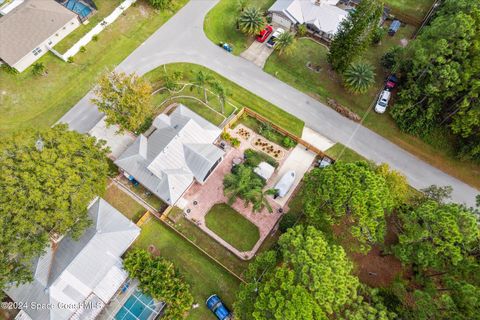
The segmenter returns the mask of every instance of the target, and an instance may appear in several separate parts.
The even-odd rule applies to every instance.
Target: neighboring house
[[[272,22],[276,23],[284,27],[289,28],[303,24],[307,25],[307,28],[315,33],[328,42],[332,40],[342,20],[347,17],[348,12],[337,6],[340,0],[277,0],[268,11],[272,14]]]
[[[179,105],[170,115],[161,114],[153,122],[154,132],[147,137],[142,134],[135,141],[115,162],[124,172],[125,176],[136,180],[154,194],[170,205],[174,205],[182,195],[195,180],[203,184],[223,158],[224,152],[213,144],[220,134],[221,130],[183,105]]]
[[[5,15],[0,18],[0,59],[5,63],[21,72],[27,68],[47,52],[55,45],[79,26],[80,22],[78,15],[57,2],[53,0],[25,0]]]
[[[53,243],[46,251],[33,265],[34,282],[9,288],[6,292],[22,309],[16,319],[49,320],[55,320],[80,319],[85,320],[94,319],[115,294],[127,278],[127,273],[123,270],[121,257],[140,233],[140,229],[131,221],[125,217],[103,199],[97,198],[88,209],[88,213],[93,223],[78,240],[74,240],[70,237],[65,237]]]

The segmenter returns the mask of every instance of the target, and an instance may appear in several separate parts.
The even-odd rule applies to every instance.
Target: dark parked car
[[[211,310],[216,316],[219,320],[231,320],[232,316],[230,312],[225,306],[219,297],[215,294],[212,294],[206,301],[207,308]]]
[[[386,90],[390,90],[390,91],[395,88],[398,83],[398,79],[395,74],[391,74],[387,79],[385,87]]]
[[[273,27],[269,25],[267,25],[260,33],[256,38],[256,39],[258,42],[263,43],[270,35],[273,31]]]

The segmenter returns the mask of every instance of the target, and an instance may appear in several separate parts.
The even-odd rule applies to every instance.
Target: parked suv
[[[381,114],[385,112],[387,108],[389,100],[390,100],[391,92],[388,90],[383,90],[379,97],[379,98],[376,104],[375,109],[376,112]]]

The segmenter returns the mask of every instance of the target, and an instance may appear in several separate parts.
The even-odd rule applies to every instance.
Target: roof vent
[[[321,4],[321,0],[315,0],[314,4],[318,6],[322,5]]]

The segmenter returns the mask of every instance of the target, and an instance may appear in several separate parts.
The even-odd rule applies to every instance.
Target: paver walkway
[[[270,233],[276,224],[281,215],[278,211],[282,206],[270,200],[273,211],[271,214],[266,208],[259,212],[254,213],[251,206],[245,207],[243,200],[237,199],[232,205],[232,207],[259,228],[260,237],[256,244],[250,251],[242,252],[231,245],[205,226],[205,216],[214,205],[218,203],[225,203],[228,201],[223,192],[223,177],[230,172],[233,164],[233,160],[237,158],[243,158],[243,153],[245,149],[249,148],[249,144],[244,141],[238,149],[231,149],[226,155],[224,159],[218,166],[208,179],[206,183],[202,185],[196,182],[189,189],[182,198],[183,205],[185,206],[184,213],[188,208],[190,212],[186,214],[186,218],[194,222],[200,228],[221,244],[240,258],[246,260],[251,259],[255,254],[265,239]],[[284,211],[287,208],[283,207]]]

